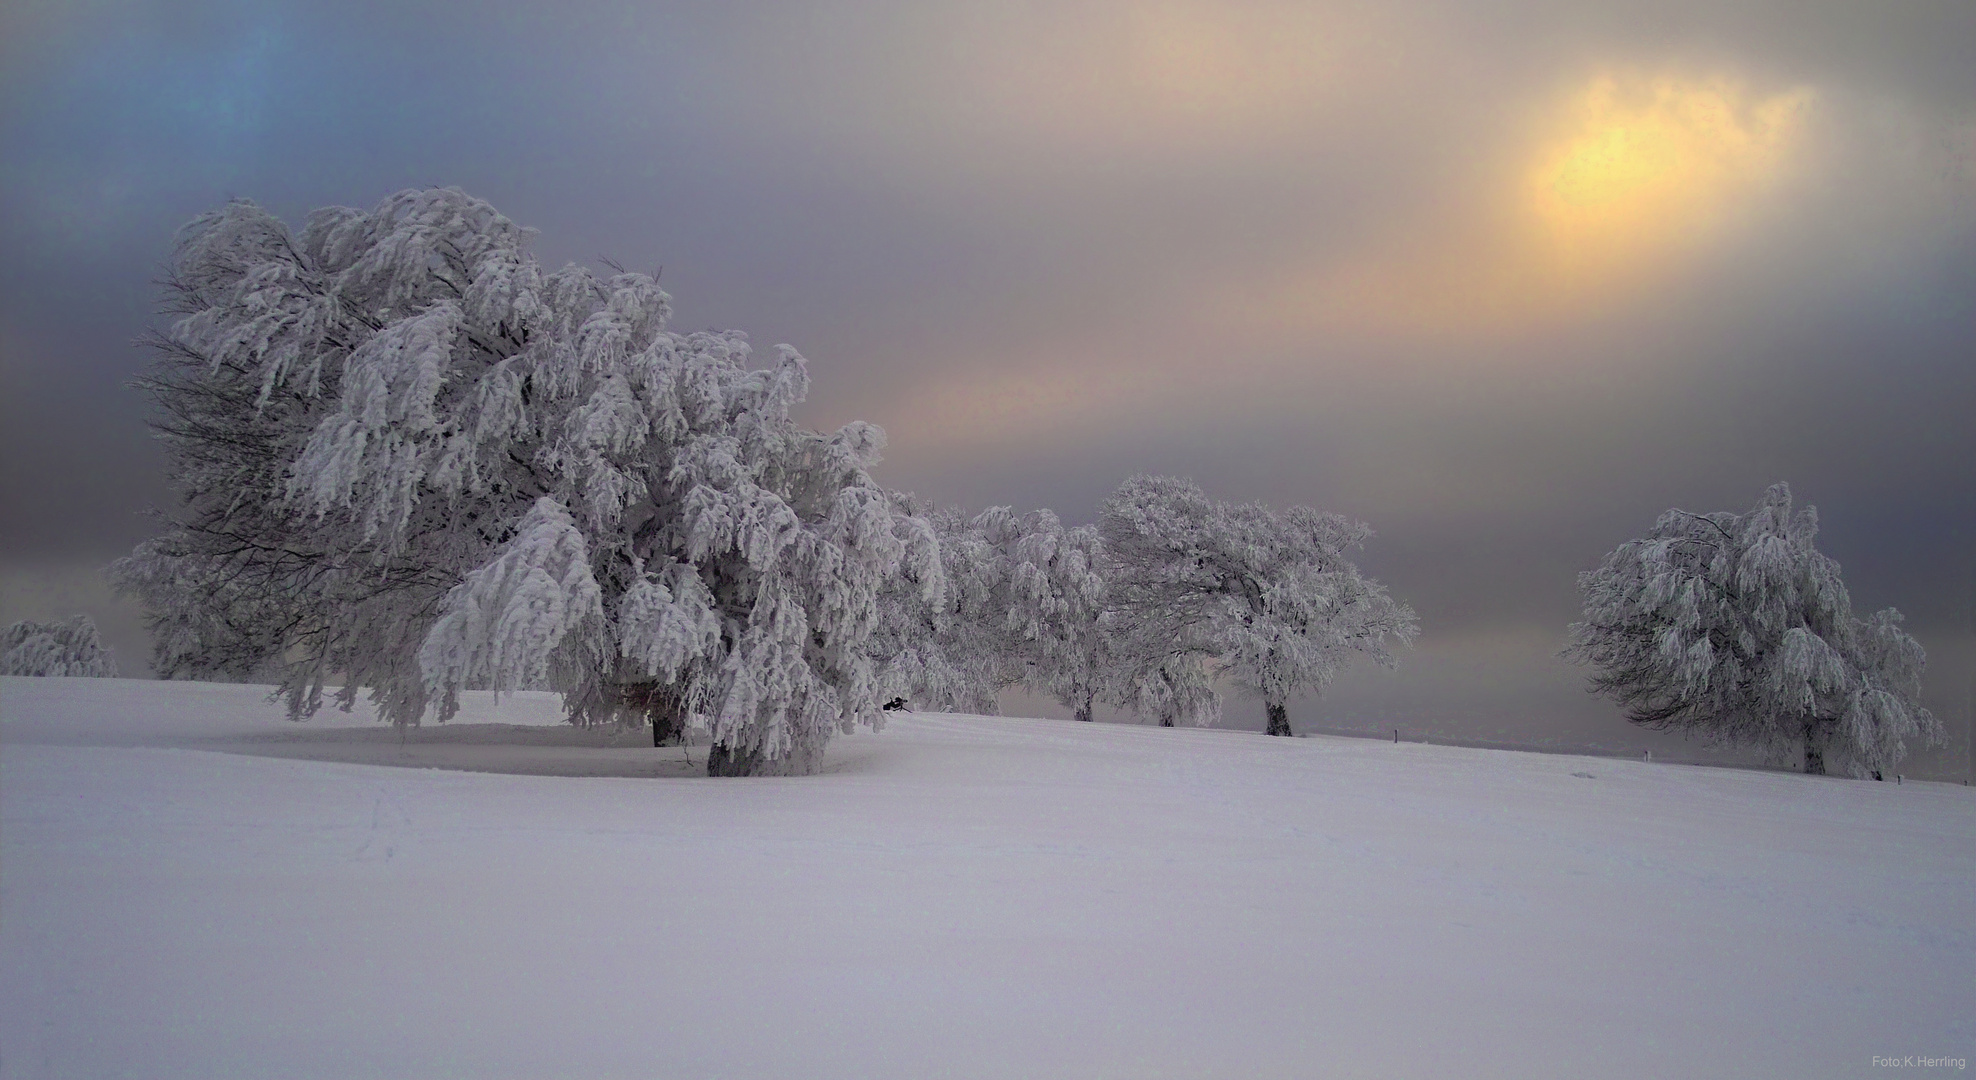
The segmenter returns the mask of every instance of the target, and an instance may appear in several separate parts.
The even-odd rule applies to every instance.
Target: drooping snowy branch
[[[1022,681],[1026,673],[1006,631],[1007,542],[1013,537],[1004,508],[971,517],[955,509],[930,510],[904,494],[893,496],[902,521],[913,522],[907,549],[912,553],[899,576],[880,593],[877,626],[870,645],[886,699],[932,710],[992,714],[997,711],[996,694]]]
[[[1120,650],[1128,659],[1112,692],[1116,703],[1137,713],[1154,717],[1161,726],[1213,726],[1221,716],[1220,698],[1213,687],[1211,666],[1215,659],[1206,647],[1192,646],[1183,641],[1126,638]]]
[[[603,620],[601,592],[592,574],[585,539],[560,504],[548,497],[538,500],[518,527],[516,535],[447,595],[439,618],[425,636],[419,659],[431,699],[442,702],[442,719],[455,709],[459,689],[482,684],[498,691],[544,683],[552,657],[572,635],[595,638]]]

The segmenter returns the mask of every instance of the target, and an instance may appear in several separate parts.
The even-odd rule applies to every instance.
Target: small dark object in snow
[[[884,711],[899,711],[908,710],[908,701],[903,697],[897,697],[885,703],[882,707]]]
[[[1571,774],[1571,776],[1590,779],[1596,778],[1594,774],[1588,772],[1576,771]]]

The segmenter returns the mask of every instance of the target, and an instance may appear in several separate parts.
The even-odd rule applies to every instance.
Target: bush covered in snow
[[[78,615],[64,622],[47,624],[22,620],[0,630],[0,675],[46,677],[94,677],[115,678],[118,674],[113,652],[102,645],[97,628],[88,615]]]

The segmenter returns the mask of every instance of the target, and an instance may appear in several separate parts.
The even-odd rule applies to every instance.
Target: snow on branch
[[[497,690],[535,685],[545,679],[551,658],[567,637],[603,620],[600,589],[592,575],[584,538],[560,503],[546,497],[537,501],[507,544],[448,594],[439,618],[428,633],[419,655],[429,695],[440,702],[443,716],[457,709],[457,691],[469,683],[489,685]]]

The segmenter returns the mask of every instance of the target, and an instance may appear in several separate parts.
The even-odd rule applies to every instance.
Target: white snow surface
[[[481,737],[408,742],[451,771],[201,751],[353,746],[380,734],[365,718],[327,715],[300,741],[262,688],[118,680],[0,679],[0,1077],[1841,1077],[1885,1074],[1873,1057],[1976,1055],[1976,790],[1347,739],[938,714],[896,717],[883,731],[836,738],[820,776],[713,780],[683,775],[695,750],[588,744],[573,749],[650,764],[642,776],[509,775],[470,771],[458,755],[509,736],[509,766],[523,765],[555,710],[546,694],[466,703]]]

